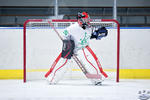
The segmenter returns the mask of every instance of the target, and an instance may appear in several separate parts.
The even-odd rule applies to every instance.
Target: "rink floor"
[[[96,86],[92,85],[89,81],[85,80],[84,81],[80,80],[76,80],[72,81],[68,80],[64,80],[60,83],[56,85],[49,85],[45,80],[39,81],[28,81],[27,83],[23,83],[23,81],[21,80],[0,80],[0,100],[140,100],[138,99],[140,95],[139,92],[142,91],[150,91],[150,80],[120,80],[120,82],[118,83],[111,81],[107,81],[109,80],[104,81],[101,86]]]

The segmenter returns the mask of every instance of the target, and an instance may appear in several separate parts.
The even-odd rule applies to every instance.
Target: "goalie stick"
[[[81,62],[76,55],[73,54],[73,58],[74,60],[80,68],[87,78],[92,79],[100,79],[101,77],[101,75],[97,73],[98,74],[90,74]],[[46,76],[47,78],[52,71],[60,59],[61,57],[61,53],[60,53],[56,60],[54,62],[52,66],[49,71],[45,74],[45,78]],[[49,20],[48,22],[50,25],[54,30],[60,39],[63,41],[63,39],[59,33],[55,28],[51,22]],[[98,65],[99,68],[101,73],[106,77],[108,77],[106,73],[104,73],[104,72],[100,66]],[[96,55],[92,56],[95,58]],[[92,54],[94,53],[89,52]],[[88,50],[90,51],[89,48]]]

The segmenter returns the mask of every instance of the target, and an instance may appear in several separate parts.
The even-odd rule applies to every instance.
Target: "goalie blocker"
[[[71,59],[72,55],[73,57],[75,45],[74,40],[68,39],[70,40],[63,40],[62,54],[61,57],[64,58]]]

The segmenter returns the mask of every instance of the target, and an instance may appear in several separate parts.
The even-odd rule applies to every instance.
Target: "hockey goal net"
[[[72,24],[73,24],[78,21],[76,20],[61,20],[41,19],[30,19],[26,21],[25,21],[24,25],[23,44],[23,66],[24,74],[23,78],[24,82],[28,81],[29,80],[41,80],[46,78],[44,76],[46,73],[50,68],[52,64],[61,51],[62,47],[62,42],[57,35],[55,31],[56,30],[61,34],[64,30],[64,29]],[[96,40],[94,39],[90,41],[90,46],[93,50],[99,59],[103,69],[108,75],[108,80],[114,80],[119,83],[119,50],[120,32],[120,28],[119,24],[116,20],[110,19],[92,19],[90,24],[94,27],[98,27],[105,26],[108,30],[108,36],[105,38],[100,39],[102,40]],[[85,77],[77,65],[72,59],[69,64],[66,65],[70,67],[64,77],[67,79],[84,79]],[[82,51],[79,51],[79,57],[85,66],[88,66],[86,61],[84,59]],[[85,49],[86,55],[89,58],[91,62],[94,62],[91,57]],[[58,63],[58,65],[56,66],[62,65]],[[49,24],[51,23],[52,25]]]

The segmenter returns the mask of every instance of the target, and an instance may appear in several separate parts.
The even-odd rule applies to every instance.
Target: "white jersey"
[[[80,49],[83,48],[89,44],[90,36],[91,38],[92,29],[90,28],[85,29],[85,31],[82,27],[81,28],[77,22],[76,23],[72,25],[65,29],[63,33],[64,37],[65,38],[69,37],[71,34],[71,36],[74,40],[75,44],[75,51]]]

